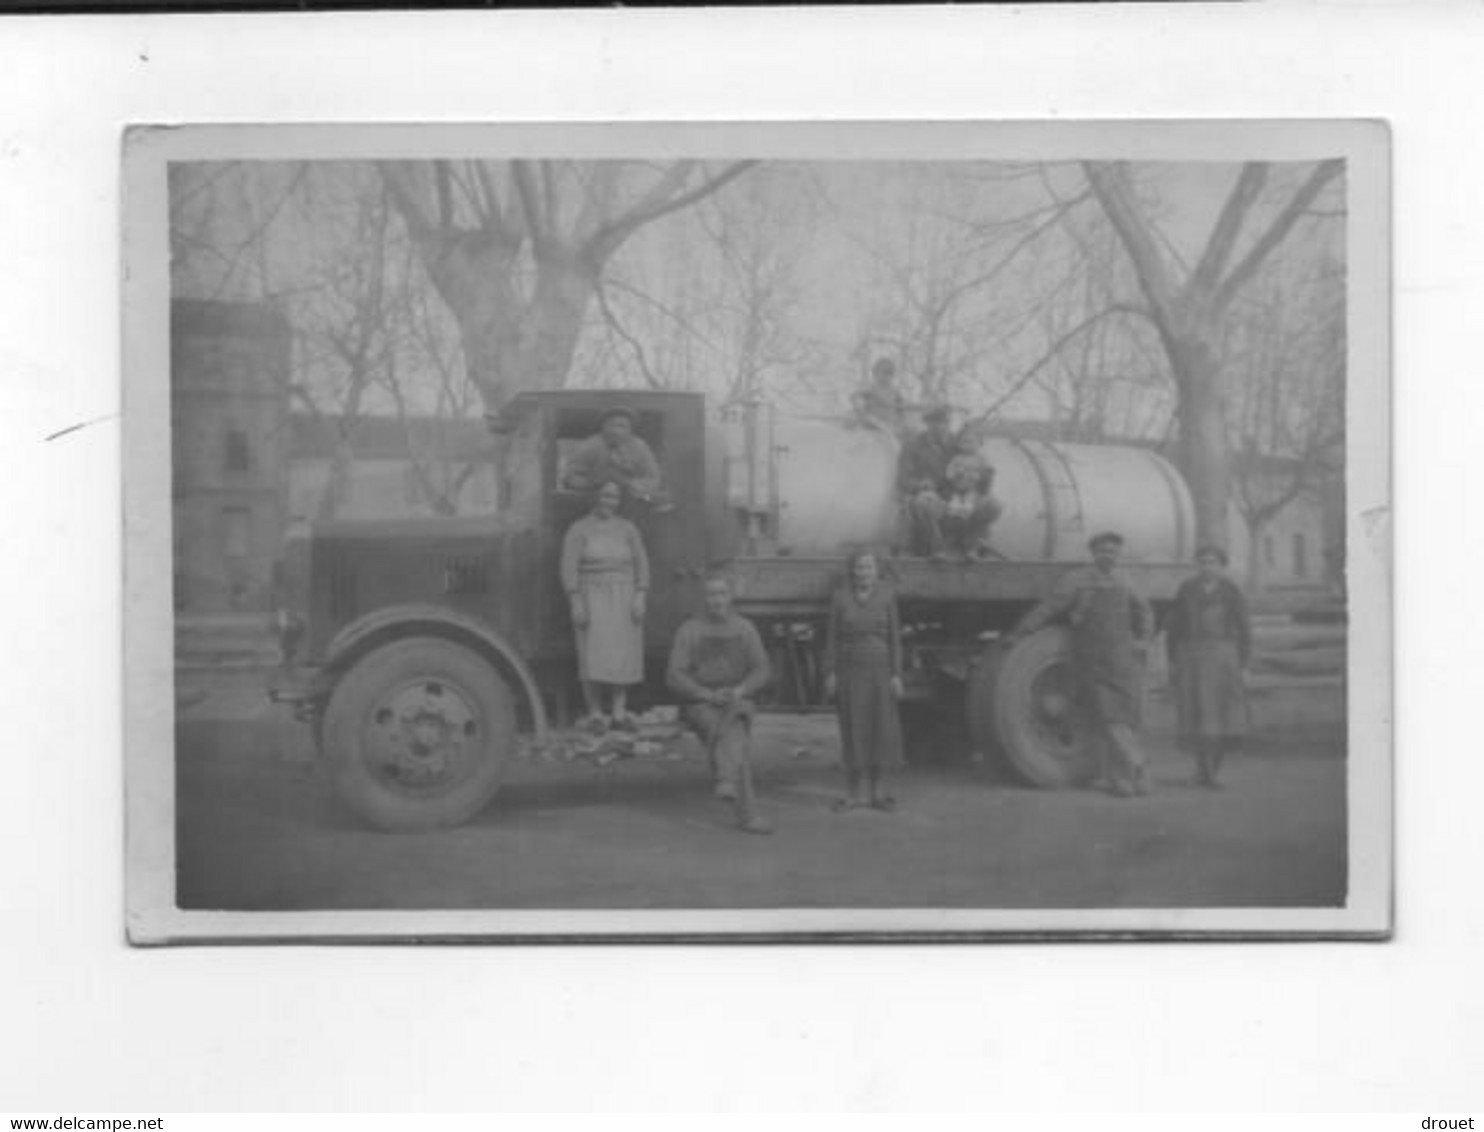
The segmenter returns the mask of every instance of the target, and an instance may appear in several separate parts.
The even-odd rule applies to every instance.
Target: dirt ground
[[[1223,793],[1185,787],[1190,767],[1172,748],[1169,703],[1155,697],[1147,730],[1156,790],[1150,799],[1122,800],[1087,791],[1049,792],[1020,788],[991,762],[903,771],[895,784],[900,811],[831,813],[840,785],[833,719],[826,717],[771,717],[760,723],[755,750],[763,810],[777,827],[772,837],[750,837],[734,830],[728,807],[711,799],[704,761],[693,742],[678,746],[672,758],[627,760],[611,764],[519,762],[491,807],[466,827],[434,834],[390,835],[367,830],[335,800],[298,727],[248,693],[213,693],[184,711],[177,731],[179,905],[186,908],[254,910],[465,908],[516,909],[907,907],[1007,908],[1325,906],[1343,901],[1346,870],[1344,696],[1338,680],[1275,676],[1262,681],[1252,697],[1256,731],[1248,750],[1229,762]]]

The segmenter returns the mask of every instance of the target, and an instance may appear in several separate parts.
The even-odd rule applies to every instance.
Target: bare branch
[[[733,163],[721,172],[687,192],[671,195],[689,174],[689,167],[684,168],[678,179],[672,177],[678,167],[674,168],[640,203],[598,229],[586,244],[600,261],[605,259],[637,229],[666,215],[682,209],[714,193],[758,163],[752,159]]]
[[[309,171],[307,164],[300,164],[296,169],[287,186],[259,223],[243,238],[233,252],[223,271],[217,295],[223,294],[232,283],[240,263],[249,250],[255,249],[266,236],[268,231],[289,201],[305,181]]]
[[[1052,210],[1049,216],[1020,238],[1001,259],[984,272],[949,289],[944,297],[939,317],[946,313],[948,307],[969,292],[992,281],[1003,271],[1028,247],[1049,229],[1058,224],[1076,207],[1090,198],[1091,193],[1082,193],[1061,203]]]
[[[560,223],[559,204],[556,182],[556,174],[553,160],[543,160],[540,164],[542,191],[542,205],[547,224],[554,228]]]
[[[1217,290],[1214,301],[1217,310],[1223,309],[1258,270],[1266,258],[1281,242],[1329,182],[1344,170],[1344,160],[1334,159],[1319,163],[1309,177]]]
[[[1247,162],[1243,167],[1224,205],[1197,266],[1191,278],[1191,284],[1200,294],[1208,294],[1215,288],[1230,259],[1236,241],[1253,203],[1261,192],[1268,176],[1269,165],[1262,162]]]
[[[403,217],[410,233],[416,241],[426,241],[434,235],[437,225],[415,181],[415,175],[420,163],[383,161],[375,163],[394,204]]]
[[[434,162],[433,168],[440,230],[447,232],[454,228],[454,220],[450,181],[450,170],[448,162],[440,160]]]
[[[1144,310],[1120,304],[1108,307],[1082,320],[1058,337],[1037,361],[1019,376],[1009,389],[976,418],[975,423],[982,423],[991,419],[997,411],[1017,395],[1033,380],[1042,369],[1056,358],[1062,349],[1080,335],[1106,318],[1119,314],[1145,314]]]
[[[479,193],[484,201],[484,214],[490,227],[505,229],[505,206],[500,200],[500,190],[494,186],[494,178],[490,176],[490,168],[477,159],[470,163],[473,167],[473,174],[479,183]]]
[[[1125,176],[1121,163],[1083,162],[1083,169],[1093,190],[1134,264],[1139,281],[1157,316],[1162,316],[1171,310],[1176,300],[1177,289],[1151,234],[1151,226],[1129,198]]]
[[[539,245],[544,244],[550,234],[538,195],[530,162],[525,160],[513,160],[511,164],[512,176],[526,221],[527,229],[530,233],[533,241]]]
[[[625,328],[608,302],[605,289],[600,279],[595,291],[600,309],[608,326],[628,344],[648,385],[653,389],[663,389],[667,386],[651,369],[642,344]]]

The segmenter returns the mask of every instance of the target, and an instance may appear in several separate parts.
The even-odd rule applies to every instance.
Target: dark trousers
[[[718,784],[726,784],[732,788],[740,818],[745,820],[753,814],[754,792],[750,767],[750,731],[753,706],[745,701],[724,707],[702,703],[691,704],[684,709],[684,716],[688,724],[702,740]]]
[[[920,557],[944,552],[950,544],[961,550],[971,550],[986,534],[1003,509],[1001,504],[991,496],[986,496],[968,516],[947,516],[948,501],[935,491],[923,491],[904,500],[909,529],[911,553]]]

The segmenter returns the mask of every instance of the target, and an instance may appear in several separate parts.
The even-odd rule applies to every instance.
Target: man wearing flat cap
[[[1118,533],[1110,531],[1095,535],[1089,544],[1094,564],[1072,570],[1060,580],[1052,594],[1030,611],[1010,635],[1010,643],[1055,620],[1062,619],[1073,629],[1072,664],[1079,703],[1096,732],[1105,784],[1118,797],[1149,793],[1150,785],[1147,757],[1137,735],[1143,686],[1143,657],[1155,628],[1152,608],[1117,564],[1125,540]]]
[[[630,408],[617,407],[607,411],[601,419],[599,432],[586,440],[574,451],[563,478],[563,487],[578,491],[594,491],[608,482],[617,483],[623,490],[626,499],[636,500],[662,510],[670,506],[661,486],[661,475],[658,463],[648,444],[634,433],[635,415]]]

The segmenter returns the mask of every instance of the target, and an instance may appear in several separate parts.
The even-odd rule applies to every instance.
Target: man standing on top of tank
[[[667,685],[687,702],[682,712],[684,720],[702,738],[717,778],[715,796],[734,803],[740,829],[753,834],[771,834],[772,826],[757,814],[750,765],[750,724],[755,713],[754,695],[770,681],[770,665],[760,637],[752,623],[734,611],[731,580],[723,571],[708,571],[704,588],[704,612],[683,622],[673,642],[667,673]]]
[[[672,506],[662,486],[660,469],[653,452],[645,441],[634,433],[635,413],[627,407],[615,407],[605,413],[600,422],[600,431],[581,443],[573,454],[563,477],[563,487],[578,491],[594,491],[606,483],[616,483],[623,489],[626,500],[636,500],[658,511],[668,510]]]
[[[1135,730],[1140,722],[1144,655],[1155,630],[1152,608],[1117,565],[1124,541],[1121,535],[1111,531],[1098,534],[1089,542],[1094,564],[1074,569],[1062,578],[1051,595],[1030,611],[1008,637],[1011,644],[1057,618],[1064,618],[1073,631],[1072,666],[1079,703],[1095,729],[1102,776],[1109,790],[1120,797],[1148,794],[1150,785],[1147,757]]]
[[[907,442],[902,451],[898,473],[898,489],[904,503],[910,531],[910,554],[941,559],[949,556],[942,524],[954,489],[948,474],[950,464],[959,450],[951,424],[951,409],[940,404],[924,413],[925,430]],[[965,546],[987,548],[986,538],[989,528],[1001,512],[1000,504],[986,492],[963,522]],[[994,470],[986,469],[991,477]]]

